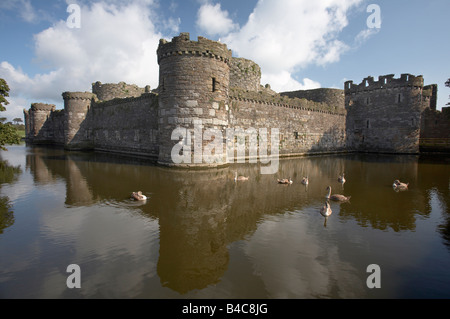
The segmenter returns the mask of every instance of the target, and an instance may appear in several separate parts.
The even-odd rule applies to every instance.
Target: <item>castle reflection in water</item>
[[[334,212],[341,221],[354,220],[362,227],[398,232],[415,230],[418,219],[426,218],[431,212],[430,201],[430,190],[436,190],[445,206],[450,207],[449,175],[448,162],[443,171],[436,172],[436,166],[427,164],[427,160],[416,156],[353,155],[312,157],[282,160],[277,175],[260,175],[259,165],[235,165],[227,168],[204,170],[193,170],[169,169],[149,164],[143,160],[99,153],[67,152],[61,149],[36,148],[26,156],[26,165],[33,177],[35,184],[48,185],[63,180],[67,186],[65,203],[67,207],[87,207],[101,203],[126,207],[149,219],[157,220],[159,227],[159,253],[157,272],[162,285],[183,294],[196,289],[200,290],[210,285],[218,283],[229,266],[229,246],[255,232],[262,218],[318,207],[324,202],[325,188],[330,185],[337,191],[352,195],[351,203],[338,206]],[[406,197],[394,192],[389,185],[399,176],[415,187]],[[129,194],[140,190],[150,198],[145,203],[137,204],[130,201]],[[441,235],[446,245],[450,245],[450,222],[440,226]],[[342,187],[335,178],[344,170],[350,181]],[[295,183],[290,186],[278,185],[275,179],[291,177]],[[249,181],[235,183],[234,178],[235,172],[250,177]],[[307,187],[299,184],[303,175],[308,175],[310,183]],[[445,220],[450,221],[450,215]]]

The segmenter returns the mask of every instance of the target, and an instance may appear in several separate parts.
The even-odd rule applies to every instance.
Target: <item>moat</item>
[[[68,152],[58,148],[29,147],[22,145],[9,147],[9,151],[0,153],[3,163],[0,179],[0,298],[302,298],[450,298],[450,160],[445,157],[408,156],[356,154],[313,156],[280,160],[278,174],[261,176],[258,164],[237,164],[226,168],[194,171],[167,168],[150,164],[144,159],[92,152]],[[326,219],[318,212],[325,200],[326,186],[331,186],[333,192],[352,196],[349,203],[331,203],[333,214]],[[372,264],[380,265],[381,273],[381,288],[368,289],[366,282],[368,276],[367,267]],[[81,267],[81,289],[69,289],[66,284],[70,263]],[[397,192],[391,187],[395,178],[410,183],[407,191]],[[148,198],[144,203],[130,200],[131,192],[141,190]],[[291,185],[279,185],[276,178],[290,178],[295,182]],[[234,181],[235,172],[250,177],[248,181]],[[343,171],[347,180],[343,186],[337,178]],[[307,175],[310,185],[301,185],[300,180]]]

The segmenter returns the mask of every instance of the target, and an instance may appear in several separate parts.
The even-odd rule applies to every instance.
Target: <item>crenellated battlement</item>
[[[94,93],[100,101],[106,101],[118,98],[122,98],[137,97],[145,93],[150,93],[150,87],[149,85],[144,88],[140,87],[135,84],[128,84],[124,82],[114,83],[106,83],[104,84],[99,81],[92,84],[92,93]]]
[[[91,100],[95,98],[95,96],[93,93],[89,92],[63,92],[62,95],[63,99],[66,100]]]
[[[277,94],[273,95],[262,91],[257,92],[245,90],[238,88],[231,88],[229,94],[230,101],[240,101],[249,102],[257,104],[267,105],[275,107],[279,107],[291,109],[296,109],[300,111],[305,111],[330,114],[342,116],[347,115],[344,106],[344,102],[337,99],[333,101],[316,101],[302,97],[298,97],[294,95],[290,96],[287,94]],[[335,90],[337,91],[341,91],[341,95],[343,90]],[[292,93],[298,93],[297,91]],[[325,89],[320,89],[325,91]]]
[[[200,56],[212,58],[223,61],[223,62],[228,64],[232,56],[231,50],[228,49],[226,45],[219,42],[213,41],[203,37],[198,36],[198,41],[191,41],[189,33],[182,33],[178,36],[173,38],[171,42],[161,38],[157,51],[158,61],[159,64],[164,59],[171,56],[179,56],[183,55]]]
[[[378,81],[374,81],[374,78],[371,76],[364,78],[360,84],[354,84],[353,81],[346,81],[344,87],[345,93],[346,95],[375,90],[394,88],[404,87],[417,88],[423,88],[424,82],[422,75],[416,76],[409,74],[401,74],[400,78],[394,78],[395,74],[388,74],[390,75],[379,76]]]
[[[32,103],[31,106],[31,110],[34,111],[48,111],[46,112],[54,111],[56,108],[56,106],[52,104],[36,103]]]

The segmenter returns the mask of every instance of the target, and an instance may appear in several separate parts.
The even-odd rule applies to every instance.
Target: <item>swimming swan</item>
[[[393,184],[393,188],[399,190],[404,190],[408,189],[409,183],[403,183],[398,180],[395,180]]]
[[[309,183],[308,177],[304,177],[301,182],[303,185],[308,185]]]
[[[340,202],[349,201],[351,197],[351,196],[346,197],[346,196],[338,194],[335,194],[331,195],[331,186],[328,186],[327,188],[328,194],[327,192],[326,198],[335,201],[342,201]]]
[[[141,201],[145,200],[148,198],[144,195],[143,195],[141,191],[137,191],[139,192],[133,192],[132,194],[132,198],[136,200]]]
[[[281,180],[279,179],[277,180],[279,184],[292,184],[293,182],[291,179],[291,178],[287,179],[281,179]]]
[[[320,209],[320,214],[325,217],[329,217],[332,213],[332,211],[330,205],[328,201],[326,201],[324,206]]]

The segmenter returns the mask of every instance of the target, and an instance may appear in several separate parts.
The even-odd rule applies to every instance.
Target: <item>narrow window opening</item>
[[[294,136],[296,140],[297,138],[298,140],[299,136],[298,132],[294,132]]]
[[[370,119],[369,121],[368,119],[366,124],[367,128],[370,128]]]
[[[397,99],[397,103],[401,103],[401,94],[398,94]]]
[[[216,90],[216,78],[213,77],[212,80],[212,92],[215,92]]]

